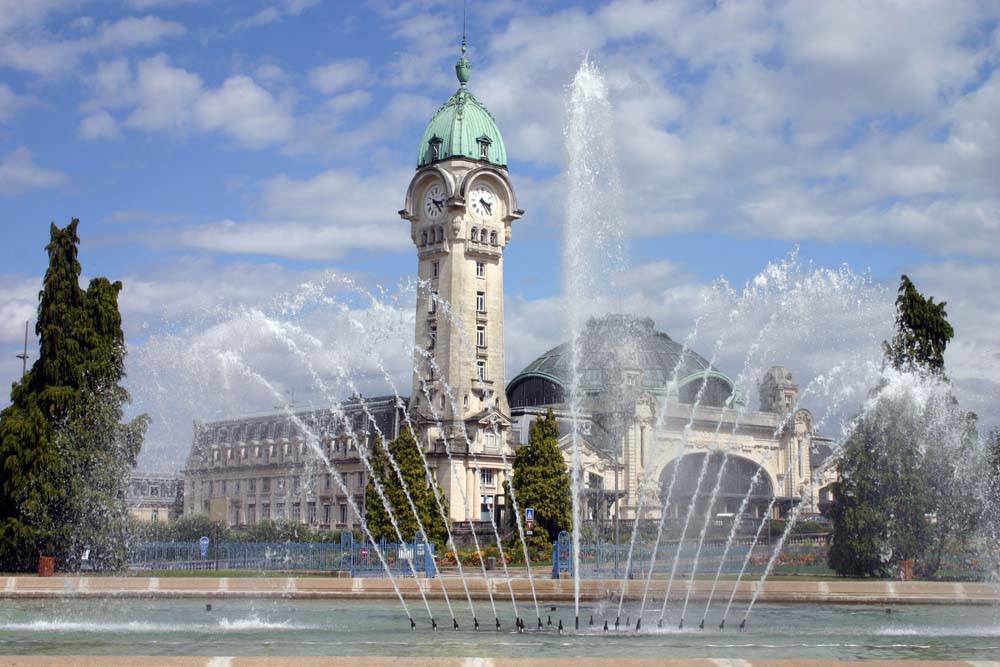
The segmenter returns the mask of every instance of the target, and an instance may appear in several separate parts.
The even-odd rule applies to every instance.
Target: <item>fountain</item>
[[[948,462],[974,469],[983,458],[981,439],[964,449],[967,424],[940,378],[884,367],[880,342],[890,336],[891,298],[868,276],[803,266],[796,253],[770,264],[741,290],[719,281],[703,298],[703,309],[680,343],[654,328],[652,320],[623,314],[626,302],[616,282],[627,266],[614,143],[606,129],[613,121],[607,88],[597,67],[585,58],[568,89],[566,140],[569,155],[563,264],[567,343],[552,350],[504,387],[493,387],[484,370],[468,386],[454,385],[438,334],[449,330],[448,350],[485,361],[488,348],[463,304],[440,297],[436,273],[375,294],[332,272],[266,309],[234,309],[188,325],[211,332],[179,362],[173,334],[155,335],[138,356],[139,376],[150,383],[133,391],[157,415],[154,387],[173,371],[175,382],[165,388],[204,409],[232,410],[228,397],[245,391],[280,409],[275,417],[293,433],[242,436],[242,443],[284,444],[289,461],[310,466],[309,476],[328,475],[348,504],[389,588],[376,594],[364,578],[315,584],[314,602],[296,598],[306,583],[291,581],[274,596],[255,598],[248,612],[229,600],[231,581],[219,579],[210,622],[194,623],[182,588],[174,600],[156,598],[167,584],[153,576],[143,590],[160,620],[135,620],[126,600],[112,600],[93,611],[71,599],[65,610],[15,605],[0,609],[0,628],[15,642],[31,643],[39,630],[57,630],[57,645],[79,651],[95,635],[135,634],[149,651],[165,633],[194,651],[201,635],[212,631],[259,652],[256,633],[290,653],[364,654],[390,642],[398,654],[477,651],[533,657],[545,655],[663,656],[772,657],[794,651],[796,656],[828,657],[845,648],[862,657],[931,656],[958,650],[988,656],[1000,634],[995,612],[971,614],[967,607],[918,607],[890,616],[823,605],[839,582],[806,582],[813,604],[789,607],[800,592],[768,587],[803,514],[819,507],[818,493],[830,480],[831,467],[862,422],[904,422],[922,454],[940,442]],[[572,512],[572,594],[533,571],[518,489],[510,488],[506,522],[489,507],[474,516],[480,470],[491,469],[511,480],[512,415],[505,413],[503,392],[524,397],[519,417],[556,403],[569,440]],[[456,560],[453,572],[431,572],[439,581],[427,583],[414,563],[417,536],[431,549],[427,513],[416,504],[399,462],[385,447],[392,476],[380,482],[372,461],[372,436],[387,444],[396,434],[361,393],[368,385],[388,386],[397,426],[415,434],[427,484],[446,483],[448,496],[432,495]],[[614,570],[587,578],[609,546],[599,532],[588,545],[583,534],[598,522],[593,470],[614,473]],[[369,526],[347,473],[366,472],[400,549],[393,556]],[[801,392],[779,357],[788,344],[816,335],[818,349]],[[737,630],[767,635],[768,643],[705,639],[718,593],[718,632],[723,632],[735,602],[746,602]],[[474,600],[488,600],[501,643],[473,634],[438,633],[437,617],[450,616],[453,631],[481,629]],[[311,406],[297,409],[267,371],[274,358],[291,367]],[[191,460],[238,448],[203,425],[192,447]],[[959,584],[947,592],[983,606],[1000,598],[993,588]],[[883,583],[852,600],[881,605],[900,600],[895,583]],[[431,631],[396,642],[400,628],[417,629],[410,601],[423,605]],[[504,242],[483,229],[472,238],[480,257],[495,257]],[[479,568],[462,566],[458,529],[466,526]],[[632,516],[623,572],[619,570],[619,523],[625,510]],[[346,471],[347,454],[331,454],[330,443],[342,440],[355,452],[358,470]],[[482,546],[495,541],[502,575],[490,575]],[[514,623],[502,624],[496,596],[507,589]],[[414,396],[403,397],[396,382],[402,371],[414,377]],[[525,623],[517,604],[527,604],[529,590],[538,628]],[[828,348],[846,339],[860,352],[845,359]],[[553,605],[544,626],[540,609],[549,600],[572,605],[563,617]],[[10,577],[2,583],[9,594],[30,590],[31,583]],[[472,623],[460,622],[453,595],[464,595]],[[647,602],[663,596],[654,628],[646,619]],[[771,548],[771,519],[781,510],[786,522]],[[698,624],[685,624],[691,602],[704,599]],[[456,104],[472,104],[462,73],[463,53]],[[387,596],[390,590],[404,617],[370,597]],[[398,481],[406,504],[394,505],[388,493]],[[88,582],[67,582],[73,595],[87,596]],[[531,398],[527,383],[544,377],[550,381]],[[507,564],[520,551],[525,562],[522,575]],[[725,363],[741,367],[734,381],[720,370]],[[409,538],[400,524],[412,517],[418,530]],[[324,337],[333,330],[353,332],[348,341]],[[707,339],[712,348],[708,359],[694,352]],[[291,441],[304,445],[300,459],[286,449]],[[439,256],[425,241],[420,261]],[[676,614],[676,627],[662,627],[668,612]],[[711,535],[723,515],[724,538]],[[72,619],[93,612],[94,622]],[[486,437],[500,449],[486,451]],[[864,636],[866,648],[850,642]]]

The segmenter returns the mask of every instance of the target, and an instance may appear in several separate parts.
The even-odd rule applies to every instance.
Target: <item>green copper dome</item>
[[[506,149],[500,132],[493,117],[483,104],[465,87],[471,73],[471,65],[465,55],[466,47],[463,39],[462,55],[455,68],[461,86],[436,113],[427,126],[419,150],[418,167],[426,166],[436,161],[456,157],[463,157],[503,167],[507,164]]]

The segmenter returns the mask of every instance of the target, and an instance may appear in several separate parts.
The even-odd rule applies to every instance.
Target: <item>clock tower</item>
[[[431,118],[419,147],[417,170],[409,185],[401,217],[409,222],[418,262],[413,384],[409,409],[438,480],[449,499],[453,520],[480,519],[485,505],[497,502],[504,476],[500,448],[509,455],[510,412],[505,393],[503,318],[503,256],[513,222],[522,216],[508,175],[506,148],[493,116],[467,87],[471,71],[463,37],[462,54],[455,67],[460,87]]]

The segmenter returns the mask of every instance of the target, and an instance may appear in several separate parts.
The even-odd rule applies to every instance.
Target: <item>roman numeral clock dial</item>
[[[486,220],[493,219],[497,213],[497,197],[491,188],[484,184],[477,184],[472,190],[469,195],[469,203],[475,215],[480,218]]]
[[[445,195],[444,188],[439,184],[434,184],[428,188],[425,194],[423,202],[423,209],[424,213],[428,219],[435,220],[439,218],[444,213],[445,207]]]

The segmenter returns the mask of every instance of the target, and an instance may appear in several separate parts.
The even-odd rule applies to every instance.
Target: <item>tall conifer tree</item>
[[[570,475],[558,445],[560,429],[551,407],[544,417],[537,419],[531,426],[528,446],[522,446],[517,451],[513,465],[513,483],[520,507],[535,509],[536,532],[553,541],[561,530],[572,530]]]
[[[34,567],[38,555],[54,555],[60,569],[76,569],[86,549],[95,567],[119,567],[124,561],[126,514],[124,498],[129,472],[137,457],[147,422],[145,416],[122,425],[123,405],[130,399],[123,387],[125,344],[116,300],[122,285],[98,277],[85,292],[79,286],[81,267],[77,257],[77,219],[64,229],[50,227],[49,262],[40,296],[36,330],[40,345],[39,357],[30,370],[11,390],[11,404],[0,416],[0,569],[25,571]]]
[[[374,484],[376,478],[381,483],[384,495],[388,500],[404,539],[411,542],[418,533],[420,526],[406,497],[408,491],[429,539],[434,543],[439,551],[446,546],[447,532],[434,495],[437,494],[443,506],[447,506],[438,484],[427,477],[418,448],[418,442],[407,427],[387,447],[399,469],[405,485],[405,489],[390,462],[385,447],[378,438],[369,455],[375,479],[370,479],[365,490],[365,516],[368,527],[377,538],[382,537],[394,542],[397,538],[388,514]]]

